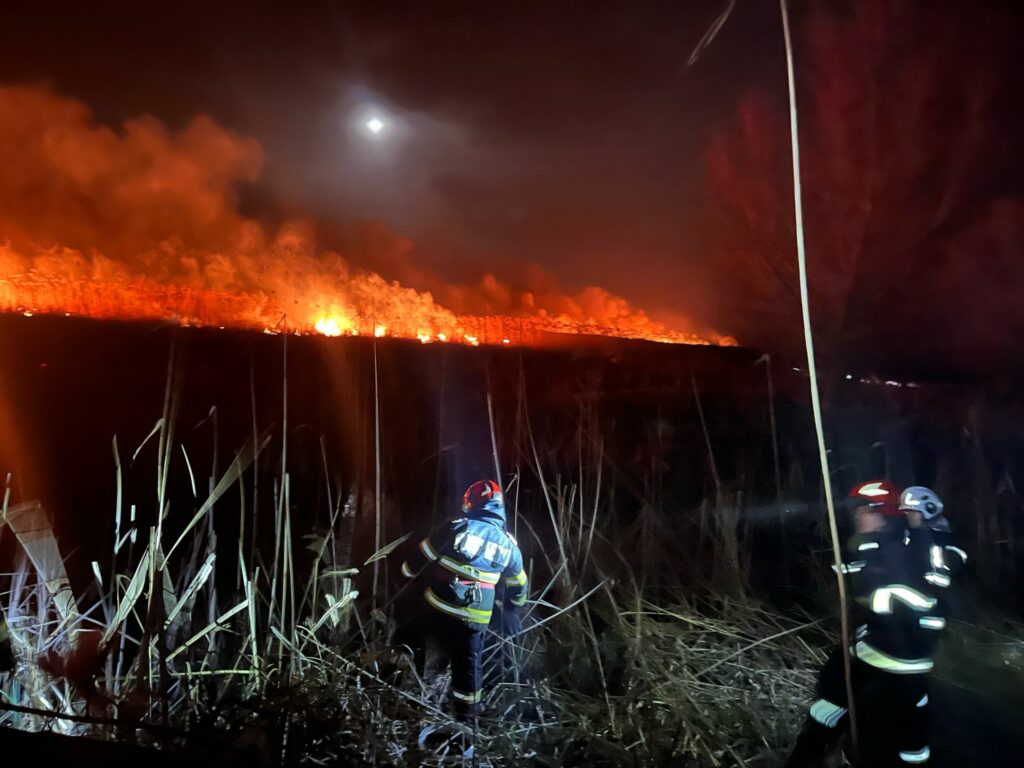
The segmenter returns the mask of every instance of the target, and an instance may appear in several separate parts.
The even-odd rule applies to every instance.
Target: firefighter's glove
[[[522,621],[517,609],[510,601],[504,600],[502,606],[501,616],[502,630],[502,634],[508,638],[521,632],[523,628]]]

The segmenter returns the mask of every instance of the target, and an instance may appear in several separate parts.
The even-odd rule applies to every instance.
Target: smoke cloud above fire
[[[580,332],[678,342],[730,342],[716,335],[699,336],[687,328],[667,328],[610,291],[594,286],[570,293],[538,265],[514,266],[516,284],[490,274],[454,286],[414,264],[412,244],[381,225],[373,227],[371,262],[387,265],[390,275],[371,271],[343,254],[317,248],[316,221],[307,216],[272,225],[239,212],[239,191],[259,180],[264,159],[260,144],[200,114],[174,130],[152,117],[140,116],[115,127],[97,122],[87,104],[41,86],[0,87],[0,310],[60,312],[123,319],[175,319],[182,323],[341,334],[368,334],[475,343],[529,341],[540,331]]]
[[[5,255],[0,285],[6,307],[61,309],[70,297],[95,314],[166,317],[207,324],[226,314],[253,328],[303,326],[375,334],[379,315],[400,314],[403,336],[442,332],[502,341],[506,330],[556,327],[661,338],[670,330],[717,338],[710,328],[757,347],[801,359],[784,52],[777,3],[741,3],[692,67],[686,59],[723,10],[719,0],[646,4],[596,3],[553,11],[550,4],[439,9],[432,4],[293,4],[269,8],[226,0],[216,6],[186,2],[140,14],[129,2],[16,16],[0,28],[0,83],[54,85],[4,88],[0,132],[0,245]],[[1018,257],[1024,224],[1022,75],[1014,33],[1024,19],[1020,3],[812,0],[792,4],[811,299],[819,351],[840,372],[1000,371],[1015,359],[1014,342],[1024,330]],[[371,144],[347,129],[366,103],[401,123],[401,142]]]

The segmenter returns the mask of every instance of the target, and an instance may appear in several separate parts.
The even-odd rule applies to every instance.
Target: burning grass
[[[342,293],[307,296],[290,303],[271,293],[221,290],[140,279],[102,280],[82,276],[23,274],[4,274],[3,248],[0,244],[0,312],[78,316],[95,319],[133,321],[172,321],[184,327],[217,327],[303,335],[346,336],[408,339],[425,343],[452,343],[468,345],[540,345],[554,334],[568,336],[598,336],[678,344],[736,346],[735,339],[717,334],[700,334],[674,330],[651,320],[641,312],[596,319],[577,312],[572,314],[458,315],[442,307],[434,306],[430,296],[397,286],[371,274],[359,278],[371,287],[361,288],[357,299],[341,306],[336,302]]]
[[[469,344],[533,344],[544,333],[604,335],[676,343],[736,343],[713,333],[702,335],[661,323],[625,299],[596,285],[570,291],[537,265],[523,264],[511,282],[485,272],[453,285],[415,261],[410,241],[377,225],[364,227],[343,254],[320,246],[314,219],[300,215],[273,228],[241,211],[237,202],[244,187],[259,180],[263,153],[258,143],[199,114],[176,130],[147,115],[115,127],[98,122],[87,105],[41,86],[0,86],[0,271],[0,312],[66,314],[101,319],[177,322],[181,324],[309,334],[378,336]],[[382,260],[391,264],[385,275],[369,268]]]

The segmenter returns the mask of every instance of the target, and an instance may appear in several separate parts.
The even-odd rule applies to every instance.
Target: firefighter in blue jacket
[[[427,634],[439,644],[450,660],[455,711],[460,718],[468,720],[477,714],[482,696],[482,655],[484,635],[494,610],[496,587],[504,585],[506,610],[513,610],[525,604],[528,592],[522,556],[516,541],[505,529],[506,520],[503,495],[499,486],[491,479],[473,482],[464,493],[461,516],[448,522],[420,542],[416,551],[402,566],[403,577],[418,580],[426,620],[421,622],[413,642],[422,646]]]
[[[851,677],[860,733],[859,765],[875,767],[923,764],[929,761],[927,702],[927,676],[934,666],[933,655],[945,620],[937,591],[930,532],[909,519],[896,487],[884,480],[859,484],[851,493],[855,510],[856,533],[848,543],[843,572],[849,576],[854,605],[851,611],[856,629],[851,645]],[[812,703],[808,719],[786,766],[819,766],[827,746],[847,724],[847,698],[842,655],[838,650],[830,656],[818,679],[818,698]]]

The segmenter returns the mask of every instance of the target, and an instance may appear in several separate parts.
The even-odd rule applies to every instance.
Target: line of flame
[[[126,281],[61,281],[34,279],[30,274],[16,277],[0,277],[0,312],[19,312],[26,315],[55,314],[113,320],[154,320],[175,322],[183,326],[249,329],[271,333],[318,334],[334,337],[364,336],[411,339],[425,343],[459,343],[473,346],[539,344],[545,334],[584,334],[680,344],[736,344],[731,338],[710,338],[671,331],[656,325],[619,327],[579,322],[567,317],[461,316],[444,310],[425,315],[393,309],[387,317],[347,308],[342,304],[322,301],[294,302],[288,308],[277,298],[260,293],[237,293],[164,284],[145,279]]]

